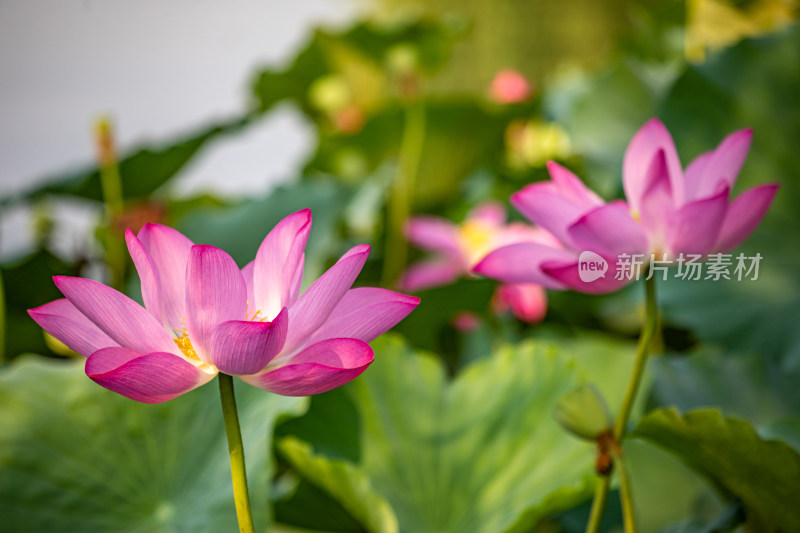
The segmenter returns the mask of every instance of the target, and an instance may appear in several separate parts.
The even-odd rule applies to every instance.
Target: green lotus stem
[[[5,310],[5,298],[2,274],[0,270],[0,365],[5,361],[5,329],[6,323]]]
[[[635,510],[633,502],[632,490],[628,473],[623,459],[619,457],[616,462],[618,469],[620,484],[620,497],[622,512],[624,529],[624,533],[637,533],[636,525]]]
[[[596,488],[591,509],[589,520],[587,524],[586,532],[596,533],[599,529],[603,516],[609,490],[610,482],[610,475],[601,477]]]
[[[104,203],[111,214],[116,215],[122,211],[123,205],[123,198],[120,173],[118,167],[112,125],[109,117],[103,116],[98,119],[95,127],[96,131],[101,183]]]
[[[381,282],[384,287],[392,287],[399,277],[407,262],[408,245],[403,232],[404,225],[410,215],[416,179],[419,169],[424,144],[426,119],[424,104],[420,99],[407,105],[405,112],[405,121],[400,150],[398,173],[392,187],[387,207],[387,233]]]
[[[647,361],[648,354],[655,334],[658,328],[658,312],[655,287],[655,277],[645,280],[645,320],[639,340],[634,366],[622,404],[614,428],[614,436],[617,443],[621,445],[626,435],[628,421],[640,387]],[[608,491],[610,487],[610,476],[605,476],[597,486],[590,518],[585,533],[597,533],[601,523]],[[631,518],[632,516],[632,501],[623,502],[623,508],[626,504],[631,506]],[[622,462],[618,459],[614,464],[618,465]],[[630,501],[630,494],[628,490],[628,498]]]
[[[104,116],[98,119],[95,126],[95,132],[99,164],[99,169],[103,199],[106,209],[107,224],[108,228],[105,239],[107,262],[111,275],[111,285],[120,290],[124,282],[124,276],[126,261],[125,243],[122,238],[114,233],[114,222],[122,213],[124,204],[123,200],[122,183],[117,160],[112,123],[108,117]]]
[[[222,407],[231,465],[231,473],[235,505],[240,533],[254,533],[255,530],[250,505],[249,494],[246,475],[244,451],[236,404],[233,381],[232,376],[220,372],[218,377]]]
[[[637,348],[637,352],[633,370],[623,402],[614,426],[614,437],[620,445],[624,439],[631,411],[639,390],[646,365],[649,350],[653,339],[658,327],[658,313],[655,289],[655,276],[645,281],[645,291],[646,295],[645,308],[645,321]]]

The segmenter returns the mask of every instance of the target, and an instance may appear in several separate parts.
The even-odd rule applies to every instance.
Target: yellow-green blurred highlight
[[[631,27],[630,16],[621,16],[629,11],[631,2],[624,0],[609,0],[602,2],[591,0],[540,0],[528,2],[513,0],[378,0],[375,4],[375,17],[387,24],[395,20],[411,19],[417,16],[429,16],[446,21],[453,27],[464,26],[468,37],[459,42],[446,66],[428,84],[428,94],[484,94],[487,86],[500,68],[514,68],[540,88],[556,70],[567,63],[588,67],[600,65],[613,53],[614,46]]]
[[[796,21],[799,3],[795,0],[754,0],[747,2],[735,2],[728,0],[688,0],[686,11],[685,51],[688,61],[699,63],[705,60],[707,51],[714,51],[734,44],[747,37],[753,37],[777,31]]]
[[[50,350],[55,353],[62,356],[69,357],[80,357],[80,354],[72,350],[61,341],[56,338],[47,332],[43,332],[45,343]]]
[[[505,134],[508,164],[514,169],[543,166],[550,160],[563,160],[572,155],[571,141],[567,132],[558,123],[547,123],[537,120],[512,122],[508,127]]]
[[[106,260],[110,275],[110,283],[113,288],[121,289],[123,284],[126,264],[126,255],[124,239],[122,235],[115,226],[115,221],[119,219],[123,209],[123,199],[122,184],[118,166],[113,131],[113,126],[109,117],[101,116],[96,120],[94,130],[103,197],[106,213],[106,218],[101,237],[106,253]]]

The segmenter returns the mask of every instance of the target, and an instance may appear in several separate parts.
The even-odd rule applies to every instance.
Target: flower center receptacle
[[[492,245],[494,234],[493,228],[484,222],[479,220],[469,220],[459,226],[459,239],[465,255],[471,264],[482,258],[490,249]]]

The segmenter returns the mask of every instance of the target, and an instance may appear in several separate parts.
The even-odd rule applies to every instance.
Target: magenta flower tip
[[[472,267],[470,273],[477,275],[483,276],[485,271],[485,265],[487,261],[488,255],[479,261],[476,265]]]
[[[313,217],[312,212],[310,208],[304,208],[294,213],[285,218],[296,216],[305,218],[305,222],[301,226],[301,231],[305,229],[313,223]]]
[[[420,304],[421,300],[418,296],[405,295],[405,300],[411,307],[412,305],[412,309],[417,307]]]
[[[54,283],[60,291],[61,290],[65,282],[68,283],[68,280],[72,279],[76,279],[75,278],[71,276],[58,275],[52,277]]]
[[[206,244],[196,244],[191,247],[192,253],[201,254],[217,253],[218,252],[227,253],[221,249],[215,246]]]
[[[547,168],[549,174],[552,176],[552,174],[556,173],[561,170],[566,170],[564,166],[553,160],[548,160],[546,164],[546,168]]]
[[[523,210],[523,206],[525,202],[526,197],[542,187],[541,186],[547,184],[544,182],[535,182],[525,186],[521,189],[511,195],[509,200],[513,207],[519,211]]]
[[[143,239],[146,235],[159,232],[173,232],[178,233],[173,229],[164,225],[152,222],[147,222],[143,224],[136,235],[139,239]]]

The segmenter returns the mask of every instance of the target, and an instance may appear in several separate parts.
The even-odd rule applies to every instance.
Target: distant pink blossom
[[[747,155],[752,135],[751,130],[737,131],[725,138],[716,149],[700,155],[683,170],[670,134],[659,120],[653,118],[637,132],[626,150],[623,165],[623,184],[628,202],[616,201],[605,203],[570,171],[553,162],[547,163],[551,181],[531,184],[511,197],[512,204],[528,219],[551,232],[562,244],[562,248],[533,243],[519,243],[495,250],[475,267],[475,272],[508,283],[534,283],[550,288],[567,288],[589,293],[613,292],[629,282],[630,278],[615,279],[620,254],[654,254],[673,261],[682,253],[702,255],[729,251],[743,242],[757,226],[771,204],[778,188],[777,183],[750,188],[731,202],[730,192]],[[578,272],[578,256],[583,251],[595,252],[609,263],[609,274],[592,282],[581,281]]]
[[[469,311],[460,311],[452,319],[451,323],[455,329],[463,333],[468,333],[476,330],[481,326],[482,322],[481,318],[477,315]]]
[[[544,319],[547,308],[547,298],[545,289],[539,285],[530,283],[499,284],[492,300],[492,305],[496,314],[503,314],[510,311],[521,320],[528,323],[538,323]]]
[[[144,307],[108,286],[87,279],[59,276],[53,279],[65,297],[28,311],[39,325],[70,348],[87,357],[85,371],[91,379],[110,390],[140,402],[159,404],[208,382],[219,372],[235,375],[252,385],[281,395],[298,396],[317,394],[345,384],[362,373],[373,360],[373,352],[367,343],[395,325],[417,306],[419,299],[377,288],[351,288],[369,253],[368,245],[355,246],[301,294],[305,247],[311,227],[311,212],[306,209],[286,217],[265,237],[254,260],[240,270],[228,253],[212,246],[195,244],[170,227],[147,223],[136,236],[128,229],[125,239],[141,280]]]
[[[502,69],[496,74],[491,83],[489,90],[490,96],[495,102],[503,104],[518,103],[527,100],[531,95],[531,86],[528,81],[522,74],[515,70],[511,69]]]
[[[488,202],[475,207],[460,225],[440,217],[430,216],[411,217],[406,226],[406,236],[411,243],[420,248],[432,252],[430,257],[411,265],[404,273],[399,283],[402,290],[413,292],[434,287],[450,284],[460,277],[471,275],[472,270],[486,254],[494,249],[515,243],[527,242],[558,246],[558,242],[544,230],[521,223],[506,223],[506,211],[500,203]],[[546,310],[546,297],[541,288],[527,284],[522,284],[512,290],[500,286],[494,300],[503,302],[494,307],[498,311],[512,310],[520,319],[532,322],[541,320]]]

